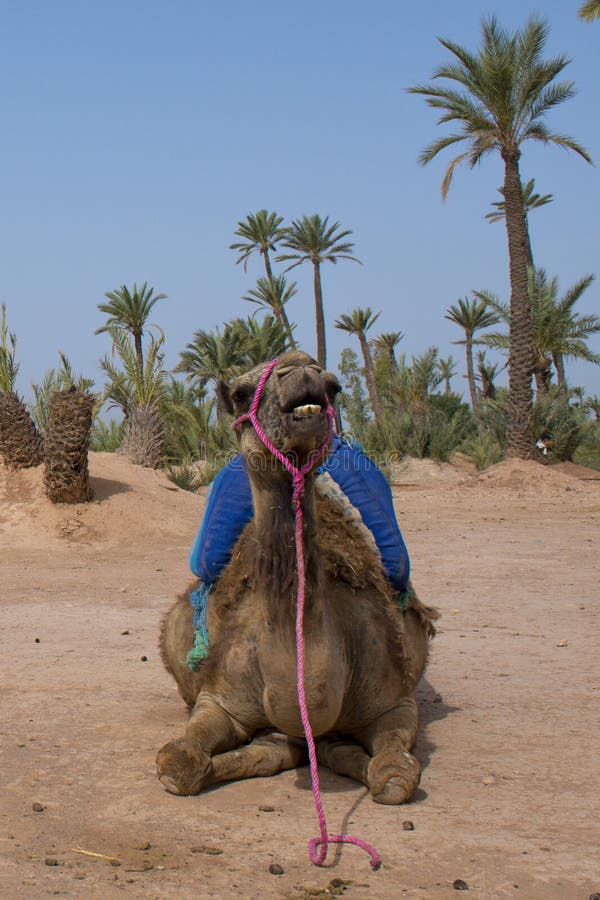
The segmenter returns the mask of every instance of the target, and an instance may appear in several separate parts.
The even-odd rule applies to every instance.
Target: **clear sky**
[[[409,358],[436,344],[443,356],[452,353],[465,373],[460,329],[443,319],[447,307],[474,289],[488,288],[508,299],[508,265],[504,227],[483,220],[503,178],[500,160],[489,157],[476,171],[459,170],[445,205],[440,199],[440,182],[450,155],[420,169],[417,154],[442,132],[422,98],[406,93],[406,87],[425,80],[448,55],[435,36],[447,37],[476,50],[481,17],[495,11],[503,25],[516,29],[533,11],[546,17],[552,27],[546,55],[564,51],[572,60],[563,77],[574,80],[578,95],[552,112],[546,121],[555,130],[573,135],[600,161],[600,23],[586,24],[576,17],[580,0],[504,0],[496,6],[471,0],[433,0],[424,6],[392,0],[307,0],[303,3],[237,0],[0,0],[1,135],[0,140],[0,300],[7,304],[9,329],[18,335],[19,389],[25,395],[64,350],[76,371],[102,382],[98,361],[109,349],[108,335],[93,336],[105,319],[97,309],[106,291],[145,280],[169,297],[155,306],[154,320],[166,331],[166,363],[172,367],[197,328],[210,329],[235,316],[251,314],[256,308],[241,299],[262,272],[260,259],[250,261],[246,275],[230,248],[237,222],[261,208],[278,211],[287,220],[316,212],[353,230],[356,254],[365,265],[343,262],[323,268],[330,368],[336,368],[341,348],[358,342],[333,327],[334,319],[358,305],[382,312],[373,332],[401,330],[406,335],[399,347]],[[599,274],[599,169],[558,148],[524,145],[522,179],[535,177],[537,191],[554,194],[554,203],[530,214],[534,258],[566,288],[589,271]],[[300,267],[288,276],[297,280],[299,292],[287,308],[304,349],[315,352],[311,272]],[[600,367],[585,363],[567,366],[569,381],[600,395]],[[579,311],[600,313],[600,278],[578,304]],[[600,353],[600,335],[590,345]]]

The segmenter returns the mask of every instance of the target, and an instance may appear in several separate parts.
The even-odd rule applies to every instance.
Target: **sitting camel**
[[[375,802],[397,805],[409,799],[419,780],[421,768],[411,752],[419,723],[413,690],[425,666],[436,610],[421,604],[411,588],[406,610],[398,603],[373,545],[340,512],[335,500],[316,491],[319,452],[331,440],[331,404],[340,387],[334,375],[321,369],[309,355],[293,350],[274,363],[270,375],[263,364],[221,388],[221,399],[233,415],[251,485],[255,514],[237,541],[230,562],[209,595],[207,621],[211,650],[195,672],[185,662],[194,640],[193,613],[189,591],[181,596],[166,617],[161,631],[161,654],[191,712],[184,736],[165,744],[157,755],[158,776],[167,790],[178,795],[196,794],[208,785],[228,780],[269,775],[307,763],[307,746],[299,702],[296,623],[299,585],[295,544],[294,483],[289,471],[264,445],[247,415],[260,381],[262,394],[256,414],[262,430],[281,455],[306,472],[302,504],[303,620],[303,679],[309,723],[315,738],[317,762],[368,786]]]

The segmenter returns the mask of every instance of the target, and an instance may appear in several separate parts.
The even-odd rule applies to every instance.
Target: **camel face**
[[[300,465],[304,464],[311,454],[320,449],[327,438],[328,430],[327,405],[333,403],[336,394],[342,389],[334,375],[321,369],[312,357],[300,351],[292,351],[283,355],[264,386],[258,412],[258,418],[263,429],[276,448],[292,458]],[[236,379],[228,386],[221,386],[221,397],[232,414],[238,417],[248,412],[265,366],[263,365]],[[262,459],[266,451],[255,436],[251,423],[246,423],[241,427],[240,446],[247,461]]]

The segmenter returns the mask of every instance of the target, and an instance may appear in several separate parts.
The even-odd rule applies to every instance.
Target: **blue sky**
[[[445,205],[439,190],[448,155],[422,169],[416,162],[421,149],[442,133],[422,98],[405,93],[406,86],[425,81],[448,55],[435,39],[437,35],[477,48],[481,17],[495,11],[490,4],[433,0],[424,7],[388,0],[309,0],[305,3],[108,0],[0,0],[1,139],[0,144],[0,300],[7,304],[9,330],[18,334],[19,389],[25,395],[64,350],[76,371],[102,381],[98,361],[110,348],[107,335],[93,336],[104,320],[97,308],[107,290],[146,281],[169,296],[155,307],[154,319],[166,333],[166,363],[172,367],[197,328],[210,329],[235,316],[251,314],[256,308],[241,299],[262,272],[260,260],[250,262],[246,275],[230,249],[237,221],[263,207],[288,219],[317,212],[353,230],[356,255],[364,262],[323,266],[329,368],[336,368],[341,348],[355,340],[333,328],[336,317],[358,305],[382,312],[373,332],[400,330],[406,334],[399,348],[410,358],[434,344],[444,357],[452,353],[464,374],[463,348],[451,343],[463,335],[443,315],[450,304],[482,287],[508,297],[506,238],[502,224],[490,225],[482,219],[503,180],[500,160],[489,158],[475,171],[459,170]],[[599,170],[561,149],[524,146],[522,178],[535,177],[537,190],[554,194],[555,202],[530,216],[534,257],[565,288],[589,271],[600,275],[598,212]],[[564,75],[576,83],[578,95],[547,117],[552,129],[573,135],[600,161],[600,22],[588,25],[577,18],[578,0],[532,4],[525,0],[505,0],[496,8],[502,25],[518,28],[532,11],[548,18],[551,29],[546,55],[564,51],[572,60]],[[288,308],[304,349],[315,352],[311,272],[301,267],[291,273],[300,290]],[[568,380],[600,395],[600,368],[586,363],[569,365]],[[600,313],[600,284],[597,280],[580,302],[579,311]],[[600,335],[590,345],[600,353]]]

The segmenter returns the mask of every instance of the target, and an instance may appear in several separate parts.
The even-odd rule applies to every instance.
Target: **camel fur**
[[[157,755],[157,772],[167,791],[182,795],[194,794],[217,782],[272,774],[307,763],[307,753],[297,696],[295,619],[297,582],[291,476],[262,444],[248,421],[236,429],[251,483],[255,514],[236,543],[230,562],[211,591],[206,618],[211,650],[195,672],[185,662],[194,637],[190,589],[181,595],[164,620],[160,640],[162,657],[191,713],[184,736],[165,744]],[[420,779],[420,767],[412,752],[419,720],[413,692],[426,664],[429,638],[438,612],[420,603],[411,588],[408,610],[400,609],[376,552],[341,515],[333,500],[317,495],[313,470],[305,478],[303,541],[306,577],[304,620],[305,690],[319,763],[368,786],[375,801],[395,805],[409,799]],[[300,350],[283,355],[265,385],[257,416],[273,444],[300,468],[326,440],[328,424],[325,409],[340,389],[336,379]],[[236,417],[248,411],[264,366],[260,366],[221,389],[221,400]]]

